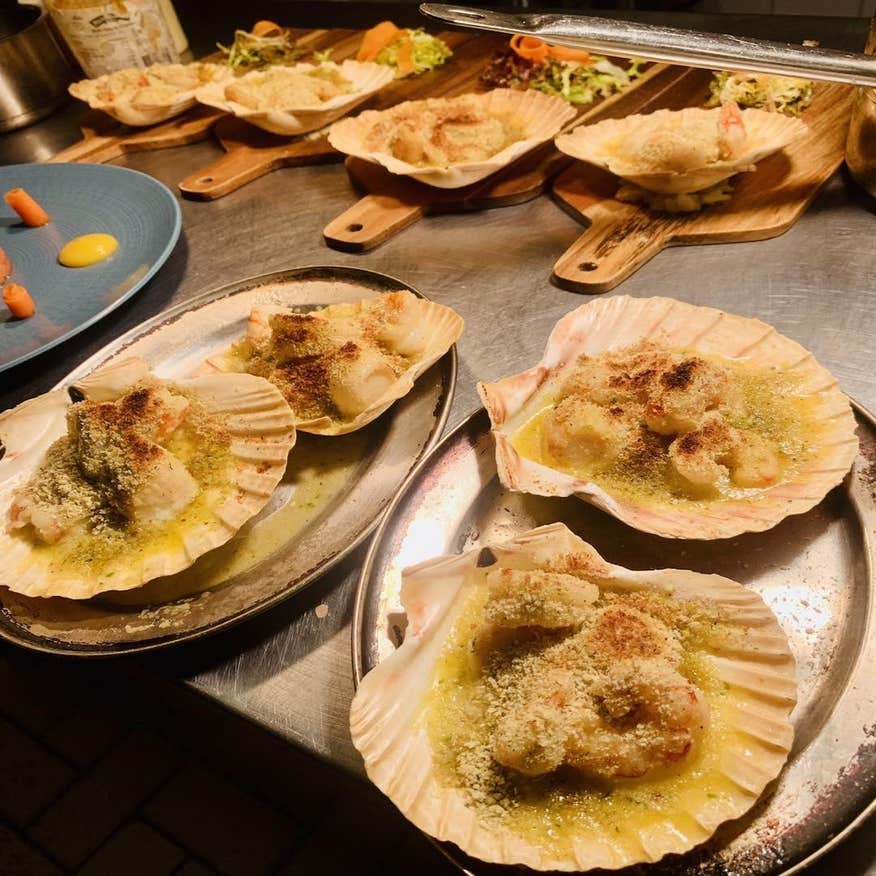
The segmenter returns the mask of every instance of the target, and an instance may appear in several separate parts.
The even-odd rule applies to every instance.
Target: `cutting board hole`
[[[203,184],[210,183],[214,181],[214,178],[211,176],[207,176],[199,179],[199,182]]]
[[[580,271],[587,272],[595,271],[598,267],[598,263],[590,261],[580,263],[578,267]]]
[[[352,232],[358,232],[362,230],[364,226],[360,223],[352,223],[347,226],[347,231]]]

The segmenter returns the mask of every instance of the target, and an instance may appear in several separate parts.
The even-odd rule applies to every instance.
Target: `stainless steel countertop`
[[[0,410],[42,391],[109,340],[170,305],[237,278],[308,264],[349,264],[397,275],[463,315],[468,325],[459,345],[459,383],[450,419],[451,427],[478,406],[475,382],[517,371],[539,358],[551,326],[561,316],[588,298],[554,288],[548,280],[553,262],[583,229],[547,197],[490,212],[427,218],[371,253],[352,256],[327,249],[320,229],[352,203],[354,195],[341,165],[279,170],[214,203],[182,200],[183,233],[177,248],[160,273],[128,303],[80,336],[0,377]],[[871,362],[876,341],[876,298],[871,292],[876,271],[874,204],[857,192],[841,173],[836,175],[798,224],[782,237],[762,242],[673,248],[659,255],[612,294],[666,295],[763,319],[805,345],[838,377],[845,391],[869,408],[876,408],[876,370]],[[360,761],[349,740],[347,714],[352,692],[349,623],[361,549],[334,571],[280,607],[225,634],[138,660],[138,668],[187,684],[276,733],[341,766],[360,772]],[[75,111],[69,109],[43,123],[0,140],[0,163],[41,158],[74,140]],[[171,187],[221,154],[218,146],[208,141],[190,146],[133,155],[116,162],[149,173]],[[857,48],[864,39],[865,25],[832,22],[836,48]],[[852,873],[876,873],[873,851],[861,845],[841,860]],[[729,30],[733,20],[698,16],[703,27]],[[770,20],[774,36],[784,36],[781,17]],[[810,35],[819,37],[823,21],[811,19]],[[800,20],[790,20],[788,39],[797,34]],[[324,602],[329,613],[320,620],[314,609]],[[666,16],[671,23],[684,23],[683,16]]]

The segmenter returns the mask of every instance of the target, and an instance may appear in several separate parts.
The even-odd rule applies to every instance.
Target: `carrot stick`
[[[12,265],[11,261],[2,248],[0,248],[0,284],[5,283],[6,280],[12,272]]]
[[[398,51],[397,60],[398,71],[400,76],[406,76],[415,71],[413,60],[413,40],[408,37],[401,44]]]
[[[50,220],[48,213],[22,188],[14,188],[4,194],[5,200],[15,211],[20,217],[23,223],[28,226],[35,227],[47,224]]]
[[[549,55],[554,58],[561,61],[578,62],[582,64],[587,64],[590,60],[590,53],[586,50],[572,48],[560,46],[549,46]]]
[[[365,32],[357,54],[357,61],[371,61],[375,59],[382,49],[394,39],[401,30],[392,21],[384,21]]]
[[[3,301],[14,317],[21,319],[25,319],[34,315],[36,310],[34,302],[24,286],[14,283],[8,283],[3,290]]]

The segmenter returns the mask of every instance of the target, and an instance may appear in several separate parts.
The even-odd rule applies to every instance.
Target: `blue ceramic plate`
[[[82,331],[123,303],[153,276],[170,254],[179,236],[182,221],[177,201],[168,188],[148,175],[118,167],[89,164],[26,164],[0,167],[0,194],[14,187],[24,187],[47,211],[53,221],[40,228],[25,227],[5,201],[0,200],[0,245],[14,264],[10,279],[27,287],[36,305],[36,315],[26,320],[12,319],[7,309],[0,303],[0,371],[16,365]],[[72,269],[61,266],[57,259],[61,247],[76,236],[102,231],[116,236],[120,246],[110,258],[89,267]]]

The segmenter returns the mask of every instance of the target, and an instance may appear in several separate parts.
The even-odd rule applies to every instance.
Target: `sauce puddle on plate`
[[[135,590],[104,593],[97,601],[107,605],[140,606],[164,603],[219,587],[236,575],[249,570],[305,531],[342,492],[358,467],[368,455],[371,430],[366,429],[343,436],[328,438],[299,433],[283,478],[266,507],[226,544],[202,556],[190,567],[175,575],[156,579]]]

